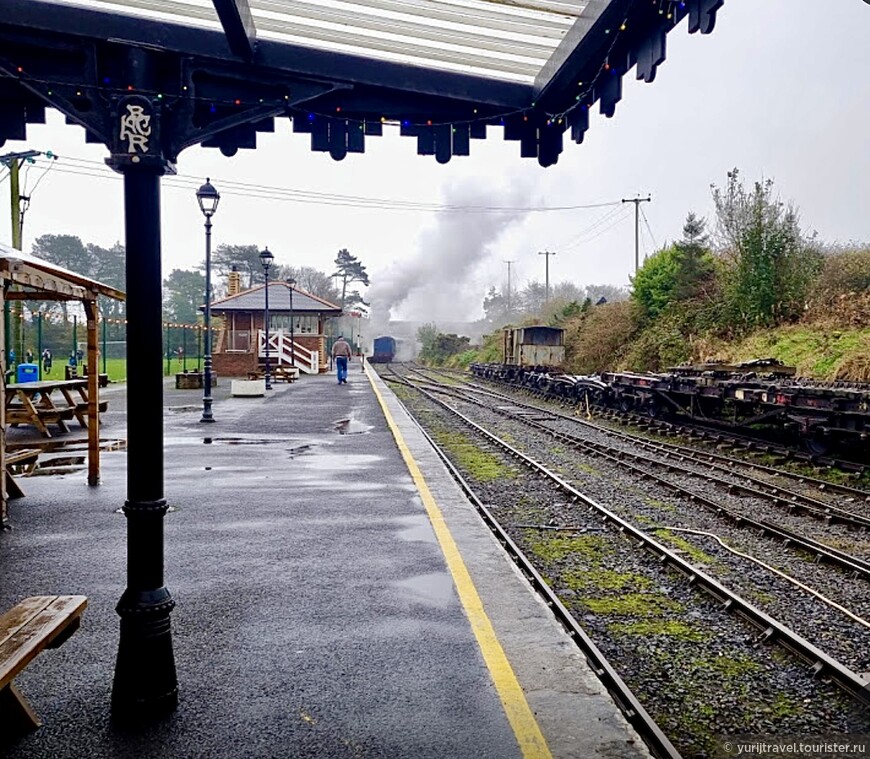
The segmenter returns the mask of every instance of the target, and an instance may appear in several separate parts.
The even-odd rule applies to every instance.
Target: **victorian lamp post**
[[[203,408],[201,422],[209,423],[214,421],[212,410],[212,356],[211,352],[212,344],[210,329],[211,273],[211,218],[215,213],[220,196],[207,177],[207,182],[199,188],[196,194],[200,208],[205,217],[206,249],[206,277],[204,323],[205,333],[204,379]]]
[[[265,284],[265,307],[264,318],[265,340],[265,390],[272,390],[270,374],[270,364],[269,305],[269,270],[273,262],[274,257],[267,247],[259,253],[259,258],[264,270]]]
[[[291,341],[291,364],[295,369],[295,335],[294,320],[293,297],[293,290],[296,284],[296,280],[291,277],[286,280],[289,287],[290,295],[290,319]]]

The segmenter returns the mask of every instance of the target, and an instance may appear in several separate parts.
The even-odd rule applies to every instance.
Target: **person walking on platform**
[[[338,384],[347,384],[348,364],[352,357],[352,351],[349,345],[340,334],[333,346],[332,355],[335,360],[337,369]]]

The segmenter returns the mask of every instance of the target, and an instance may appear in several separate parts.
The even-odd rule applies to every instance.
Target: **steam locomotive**
[[[388,363],[395,360],[397,345],[396,339],[390,336],[382,336],[374,339],[372,356],[368,359],[370,363]]]

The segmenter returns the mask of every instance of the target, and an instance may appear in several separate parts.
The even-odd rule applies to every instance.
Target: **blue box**
[[[16,382],[21,383],[39,381],[39,365],[35,363],[21,363],[17,365]]]

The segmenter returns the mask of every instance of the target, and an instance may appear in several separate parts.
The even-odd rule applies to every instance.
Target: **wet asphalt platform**
[[[165,491],[173,510],[166,518],[166,582],[178,605],[171,617],[181,703],[166,721],[132,733],[112,726],[108,712],[119,625],[114,607],[125,586],[125,518],[118,511],[125,498],[125,451],[103,453],[101,486],[88,487],[85,472],[22,479],[27,496],[9,504],[14,531],[0,535],[0,608],[5,610],[30,594],[83,594],[90,600],[80,630],[59,649],[45,651],[15,680],[45,724],[11,746],[0,746],[0,755],[24,759],[99,759],[105,757],[239,758],[252,757],[509,759],[513,757],[646,757],[646,751],[566,635],[503,552],[387,387],[352,364],[348,386],[337,386],[334,374],[303,378],[290,386],[279,382],[266,398],[231,398],[227,379],[215,388],[214,425],[200,424],[201,392],[165,386]],[[125,438],[124,385],[105,389],[102,437]],[[381,408],[374,382],[424,480],[425,494],[414,481]]]

